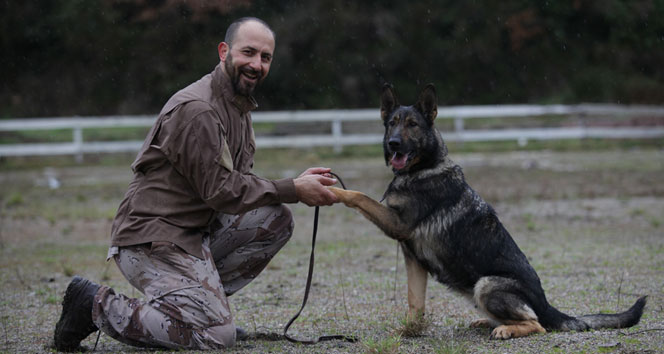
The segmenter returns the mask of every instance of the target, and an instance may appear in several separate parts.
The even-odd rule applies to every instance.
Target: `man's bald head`
[[[276,37],[274,32],[266,22],[258,18],[254,17],[245,17],[238,19],[229,25],[226,32],[224,40],[231,48],[232,46],[238,30],[242,25],[249,23],[255,23],[260,25],[266,29],[271,34],[273,39],[276,40]]]
[[[218,44],[218,52],[223,71],[228,75],[236,94],[250,96],[254,90],[264,79],[268,74],[272,61],[275,46],[274,33],[265,22],[257,18],[247,17],[238,20],[232,23],[227,31],[225,41]]]

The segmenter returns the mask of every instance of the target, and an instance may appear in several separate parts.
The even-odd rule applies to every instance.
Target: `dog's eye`
[[[390,120],[388,124],[391,126],[395,126],[396,125],[396,121],[394,120]]]
[[[408,124],[410,127],[414,127],[418,125],[417,124],[415,121],[409,121]]]

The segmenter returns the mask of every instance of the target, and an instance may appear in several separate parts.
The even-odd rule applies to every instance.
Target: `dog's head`
[[[399,104],[392,85],[385,83],[381,96],[381,115],[385,129],[383,144],[386,164],[391,165],[394,173],[407,173],[438,163],[438,158],[445,149],[439,133],[434,126],[434,120],[437,115],[437,102],[434,84],[429,84],[422,90],[416,103],[411,106],[403,106]]]

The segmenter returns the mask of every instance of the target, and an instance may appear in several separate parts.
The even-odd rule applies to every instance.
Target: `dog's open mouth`
[[[390,161],[390,162],[392,166],[395,170],[399,170],[403,169],[406,165],[408,161],[408,154],[404,154],[399,152],[394,152],[394,153]]]

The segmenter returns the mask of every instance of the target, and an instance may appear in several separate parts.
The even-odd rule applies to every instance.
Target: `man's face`
[[[275,44],[274,38],[271,32],[261,24],[253,21],[249,21],[242,24],[237,31],[231,47],[225,42],[220,43],[219,48],[219,55],[224,68],[230,79],[236,93],[237,94],[248,96],[252,94],[255,89],[265,78],[269,71],[272,60]]]

